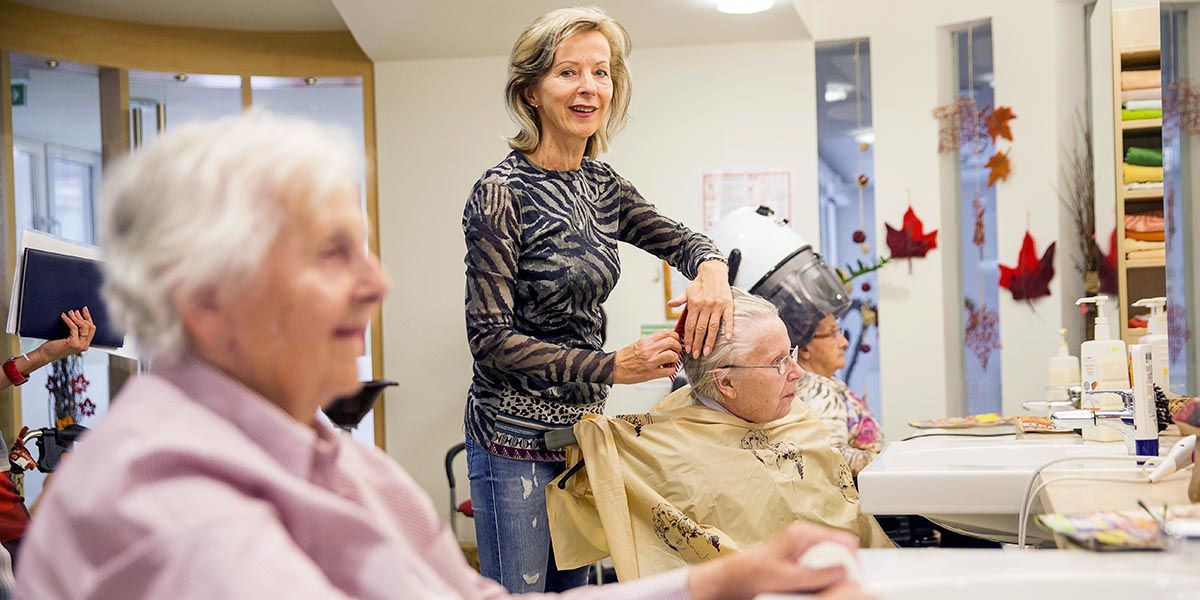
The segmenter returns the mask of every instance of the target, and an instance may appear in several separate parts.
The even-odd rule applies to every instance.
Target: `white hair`
[[[283,227],[297,214],[318,215],[324,202],[340,190],[357,191],[363,160],[345,133],[309,121],[255,111],[202,124],[185,125],[166,133],[157,141],[121,160],[104,181],[101,205],[101,248],[105,271],[104,298],[117,324],[133,335],[144,357],[167,363],[178,357],[187,344],[177,301],[206,289],[234,291],[258,271],[261,261]]]
[[[770,318],[778,318],[778,310],[771,302],[735,287],[732,287],[735,328],[735,333],[732,340],[727,341],[724,335],[726,324],[722,322],[713,350],[709,355],[694,359],[689,354],[685,354],[682,359],[683,366],[694,392],[713,400],[718,400],[717,380],[728,371],[722,367],[744,360],[759,340],[751,339],[747,332],[751,329],[745,326],[749,321]]]

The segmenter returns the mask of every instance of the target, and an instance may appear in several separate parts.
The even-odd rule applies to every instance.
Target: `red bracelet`
[[[16,357],[13,357],[4,362],[2,366],[5,375],[14,386],[19,386],[25,383],[28,379],[25,375],[20,372],[15,363]]]

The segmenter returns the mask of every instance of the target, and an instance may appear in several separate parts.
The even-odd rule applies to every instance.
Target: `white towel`
[[[1157,109],[1162,110],[1162,99],[1148,99],[1146,100],[1132,100],[1124,102],[1124,108],[1128,110]]]

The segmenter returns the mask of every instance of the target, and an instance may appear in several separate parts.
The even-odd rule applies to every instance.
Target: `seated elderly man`
[[[797,519],[855,533],[863,546],[884,547],[892,545],[873,518],[861,513],[852,477],[840,453],[831,447],[826,429],[802,405],[793,411],[795,387],[802,374],[784,325],[772,303],[734,289],[735,334],[729,341],[722,335],[710,356],[682,359],[692,385],[673,392],[648,414],[613,417],[589,415],[573,428],[579,445],[568,450],[568,465],[585,459],[586,470],[570,470],[547,487],[547,506],[556,561],[561,568],[572,568],[612,555],[619,578],[624,581],[723,556],[769,537]]]

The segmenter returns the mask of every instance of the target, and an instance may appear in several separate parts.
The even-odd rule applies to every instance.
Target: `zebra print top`
[[[579,170],[557,171],[540,169],[515,150],[498,165],[486,171],[474,187],[465,207],[462,223],[466,241],[466,326],[474,365],[465,414],[465,431],[476,443],[497,455],[524,460],[564,460],[564,453],[546,450],[542,437],[546,430],[572,426],[584,413],[601,413],[613,376],[615,354],[601,351],[604,322],[601,306],[617,282],[620,271],[617,240],[631,243],[667,261],[689,278],[694,278],[702,261],[722,256],[707,238],[662,215],[606,163],[584,158]]]

